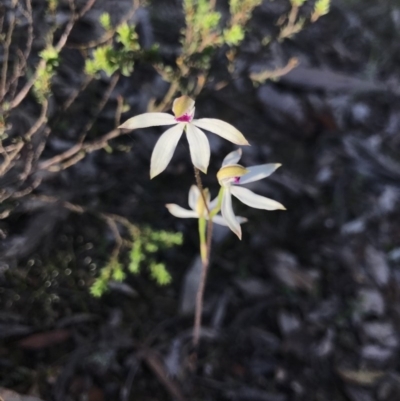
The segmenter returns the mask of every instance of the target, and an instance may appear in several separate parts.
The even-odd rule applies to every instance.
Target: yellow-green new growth
[[[291,2],[292,6],[299,7],[300,7],[304,4],[306,0],[291,0]]]
[[[317,0],[314,7],[314,11],[311,17],[311,21],[314,22],[319,18],[324,15],[328,14],[328,13],[330,9],[330,0]]]

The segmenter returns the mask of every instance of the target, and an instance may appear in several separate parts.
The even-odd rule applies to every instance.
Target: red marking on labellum
[[[234,181],[232,181],[236,184],[238,184],[240,181],[240,177],[234,177]]]
[[[177,117],[174,119],[178,122],[190,122],[192,120],[192,116],[186,113],[186,114],[183,115],[179,117]]]

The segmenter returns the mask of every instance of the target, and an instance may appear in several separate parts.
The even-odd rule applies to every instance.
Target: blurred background
[[[149,0],[145,3],[127,0],[68,1],[4,0],[0,6],[1,49],[0,118],[0,400],[105,400],[400,401],[399,347],[400,319],[400,216],[399,207],[400,161],[400,2],[396,0],[335,0],[322,2],[294,0],[232,1]],[[148,111],[171,112],[171,101],[184,93],[196,98],[196,117],[219,118],[237,127],[252,145],[243,149],[242,165],[282,163],[282,167],[270,177],[247,186],[256,192],[285,204],[287,212],[265,212],[234,203],[235,213],[248,218],[241,241],[225,228],[216,227],[205,297],[202,334],[196,373],[189,370],[194,299],[199,273],[197,221],[175,219],[164,206],[172,202],[187,208],[187,193],[194,180],[186,140],[181,140],[166,172],[149,181],[150,154],[164,127],[122,132],[115,128],[130,117]],[[213,197],[218,194],[216,175],[222,160],[235,146],[215,135],[208,133],[212,152],[209,174],[203,178]]]

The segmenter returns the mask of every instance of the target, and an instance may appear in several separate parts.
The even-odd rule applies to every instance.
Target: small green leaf
[[[224,39],[227,44],[231,46],[238,46],[243,40],[245,35],[244,34],[244,29],[239,25],[234,25],[228,29],[224,30]]]
[[[150,266],[150,272],[153,279],[160,285],[165,285],[170,283],[172,279],[170,274],[169,273],[166,269],[164,264],[160,263],[152,263]]]
[[[104,30],[105,29],[107,31],[111,29],[111,18],[109,13],[105,12],[100,16],[99,21],[100,23]]]

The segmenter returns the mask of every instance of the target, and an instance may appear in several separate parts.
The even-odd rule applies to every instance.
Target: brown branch
[[[176,381],[169,377],[168,373],[159,355],[155,352],[150,349],[143,347],[140,354],[148,366],[163,385],[170,395],[172,399],[179,401],[184,401],[186,400],[181,389],[178,385]]]
[[[73,13],[59,40],[55,46],[56,51],[59,53],[65,45],[73,27],[76,21],[84,15],[94,4],[95,0],[88,0],[86,5],[80,13]],[[35,73],[32,76],[26,83],[20,91],[10,103],[10,109],[17,107],[25,98],[37,79],[38,73],[41,70],[45,67],[46,63],[45,59],[41,59],[37,66]],[[70,4],[74,4],[71,1]]]
[[[69,149],[61,154],[60,154],[40,163],[39,168],[40,170],[58,171],[71,166],[81,160],[85,155],[87,153],[103,148],[109,140],[121,135],[120,131],[116,129],[111,131],[99,139],[86,143],[84,141],[88,131],[91,129],[98,116],[103,109],[116,85],[120,76],[117,74],[112,78],[108,87],[98,107],[94,117],[88,121],[84,128],[79,142]],[[64,168],[63,165],[56,167],[52,167],[56,164],[62,163],[69,159],[73,159],[76,162],[70,163],[68,161]],[[82,151],[82,157],[76,155]]]
[[[87,133],[92,127],[94,123],[108,101],[111,94],[119,80],[120,76],[119,74],[115,74],[111,79],[111,80],[107,89],[104,93],[104,94],[97,108],[96,112],[94,116],[85,126],[83,130],[83,137],[82,142]]]
[[[299,63],[298,59],[293,57],[288,62],[285,67],[277,68],[274,70],[267,70],[256,73],[251,73],[249,78],[253,81],[259,82],[263,82],[269,79],[276,79],[281,77],[287,74],[299,65]]]
[[[2,176],[10,170],[13,166],[13,161],[15,161],[20,154],[20,152],[24,146],[26,142],[30,140],[35,133],[40,129],[47,119],[46,115],[48,108],[48,101],[45,99],[42,105],[41,113],[37,120],[27,133],[23,136],[23,140],[16,144],[12,151],[8,153],[4,153],[4,160],[0,167],[0,176]]]
[[[64,113],[67,110],[76,99],[80,93],[84,91],[93,79],[93,77],[89,76],[87,76],[81,86],[72,93],[65,102],[62,106],[61,109]]]
[[[123,110],[123,102],[124,100],[122,96],[120,95],[118,96],[117,97],[117,106],[115,114],[114,122],[115,126],[117,126],[121,125],[121,117]]]
[[[151,104],[148,111],[156,112],[165,111],[170,104],[173,98],[176,94],[178,90],[179,86],[178,81],[173,81],[170,86],[162,101],[156,106],[152,106]]]
[[[14,84],[15,86],[13,92],[16,90],[16,85],[18,78],[25,74],[25,69],[27,62],[29,56],[32,48],[33,38],[33,18],[32,13],[31,0],[26,0],[25,4],[26,10],[20,7],[21,12],[25,17],[28,22],[27,34],[27,38],[25,47],[25,51],[22,53],[20,49],[17,50],[20,60],[15,66],[12,76],[9,80],[6,87],[6,91],[7,93]],[[13,93],[10,93],[11,97],[15,97]],[[5,94],[4,93],[0,100],[2,100]]]
[[[0,97],[1,99],[5,96],[8,66],[9,57],[9,53],[12,40],[12,35],[15,27],[16,19],[14,13],[11,14],[9,25],[3,51],[3,55],[2,68],[0,82]]]
[[[36,178],[34,182],[26,188],[22,190],[12,193],[10,195],[11,198],[16,199],[27,196],[27,195],[31,193],[41,184],[43,178],[39,177],[37,178]]]
[[[113,234],[115,240],[115,244],[114,248],[112,252],[111,259],[117,259],[121,248],[125,242],[120,233],[118,229],[117,222],[124,226],[129,230],[137,230],[138,228],[127,219],[121,216],[109,213],[95,211],[80,205],[65,201],[53,196],[43,195],[32,195],[31,199],[37,200],[46,203],[59,203],[63,207],[75,213],[80,214],[89,213],[93,214],[102,220],[106,223]]]
[[[68,45],[68,48],[73,48],[81,50],[85,50],[96,47],[105,43],[106,43],[112,39],[116,32],[117,27],[126,22],[131,18],[140,6],[140,1],[134,0],[132,2],[132,8],[128,14],[117,24],[115,28],[109,31],[105,32],[103,36],[100,39],[91,41],[84,44],[75,45],[73,44]]]

